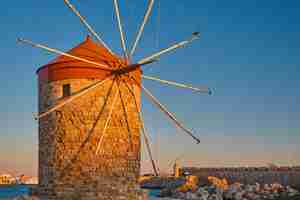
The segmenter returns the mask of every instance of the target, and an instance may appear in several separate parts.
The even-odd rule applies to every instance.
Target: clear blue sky
[[[187,165],[214,166],[260,165],[270,162],[282,164],[300,164],[300,88],[300,39],[300,4],[297,0],[249,1],[230,0],[184,1],[160,0],[160,7],[156,4],[150,21],[145,30],[144,36],[137,50],[136,60],[172,43],[187,38],[193,31],[201,31],[201,39],[186,48],[161,58],[160,62],[144,69],[145,74],[158,76],[165,79],[194,84],[210,86],[214,91],[213,96],[199,95],[189,91],[164,86],[145,80],[145,85],[189,127],[193,128],[202,141],[200,145],[194,144],[192,140],[174,128],[167,118],[158,111],[147,99],[143,97],[143,105],[147,126],[151,133],[155,153],[162,169],[169,167],[168,163],[182,154],[181,163]],[[37,82],[35,70],[55,57],[43,51],[16,44],[16,38],[20,36],[64,50],[68,50],[84,40],[87,33],[80,24],[78,18],[73,15],[64,4],[63,0],[43,1],[26,0],[28,1],[3,1],[0,10],[1,38],[0,83],[1,87],[0,110],[0,171],[5,170],[35,174],[37,166],[37,124],[32,118],[32,112],[37,112]],[[112,1],[80,0],[72,1],[114,51],[121,53],[116,21],[112,11]],[[121,2],[121,9],[128,42],[132,41],[145,9],[146,1],[130,1],[126,0]],[[143,167],[148,168],[149,162],[144,160]]]

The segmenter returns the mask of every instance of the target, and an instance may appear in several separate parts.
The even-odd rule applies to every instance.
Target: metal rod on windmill
[[[190,39],[186,40],[183,41],[173,45],[156,53],[152,54],[152,55],[145,58],[139,61],[138,64],[143,64],[148,62],[154,60],[158,59],[161,55],[168,53],[175,50],[179,48],[185,47],[186,45],[190,43],[196,39],[200,37],[200,33],[198,32],[194,32],[192,35],[192,37]]]
[[[197,87],[193,87],[193,86],[181,83],[178,83],[173,81],[165,80],[150,76],[142,75],[142,78],[149,80],[155,81],[165,84],[174,86],[187,89],[190,89],[197,92],[202,93],[206,93],[210,95],[212,94],[212,91],[207,86]]]
[[[28,44],[32,46],[33,47],[43,49],[49,52],[54,53],[56,54],[65,56],[77,60],[91,64],[95,65],[102,68],[99,68],[99,69],[107,71],[114,71],[111,69],[106,65],[102,64],[92,61],[88,60],[84,58],[81,58],[77,56],[72,55],[56,49],[48,47],[44,45],[35,43],[29,40],[24,39],[20,38],[18,38],[17,41],[20,42]]]
[[[74,14],[78,16],[81,22],[92,35],[106,48],[109,52],[113,54],[112,50],[111,50],[101,38],[87,22],[85,19],[75,7],[71,4],[69,0],[64,0],[65,3],[70,9]]]
[[[121,44],[123,51],[124,56],[128,61],[128,55],[126,45],[124,33],[122,26],[121,18],[119,8],[118,0],[114,0],[114,6],[117,19],[118,23],[118,27],[120,34],[120,38]]]
[[[164,113],[173,121],[178,128],[182,130],[189,135],[198,143],[200,143],[200,139],[199,139],[194,135],[192,131],[185,127],[184,126],[181,122],[179,122],[175,116],[175,115],[168,111],[166,107],[162,104],[159,101],[152,93],[141,84],[141,87],[145,93],[148,98]]]
[[[146,12],[144,16],[144,18],[139,30],[136,38],[132,47],[130,54],[131,58],[133,56],[139,41],[140,41],[142,34],[144,30],[144,28],[148,20],[152,10],[154,4],[154,0],[149,0],[148,6]]]

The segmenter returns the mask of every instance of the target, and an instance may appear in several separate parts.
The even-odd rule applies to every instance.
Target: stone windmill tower
[[[39,97],[39,111],[44,112],[55,103],[67,100],[71,95],[80,91],[100,80],[102,84],[82,97],[75,99],[67,105],[39,119],[39,171],[41,195],[46,196],[53,192],[53,198],[57,199],[56,195],[63,189],[63,193],[76,191],[82,194],[86,191],[101,191],[101,196],[107,193],[110,197],[123,191],[130,196],[135,196],[131,193],[138,194],[135,180],[139,176],[140,160],[140,147],[139,120],[136,105],[140,109],[140,90],[137,84],[120,77],[104,80],[109,77],[110,72],[101,70],[93,65],[72,59],[64,56],[60,56],[50,63],[38,69]],[[97,62],[107,64],[116,70],[123,61],[114,57],[102,46],[94,42],[88,36],[85,41],[67,53]],[[140,83],[141,70],[138,68],[130,74]],[[84,138],[91,133],[88,141]],[[112,114],[109,109],[114,106]],[[131,93],[131,89],[134,93],[135,99]],[[126,88],[124,81],[130,88]],[[110,118],[109,125],[106,119]],[[101,144],[101,152],[98,151]]]
[[[205,93],[211,93],[207,87],[196,88],[185,84],[164,80],[154,77],[143,75],[141,67],[152,63],[158,60],[160,56],[178,48],[183,47],[198,37],[199,33],[194,33],[190,39],[183,41],[143,59],[134,64],[130,62],[140,39],[145,25],[150,15],[154,1],[150,0],[144,18],[130,52],[127,51],[119,10],[118,1],[114,0],[114,4],[120,32],[121,43],[124,53],[123,57],[116,55],[108,47],[69,1],[65,0],[66,5],[78,16],[83,24],[98,41],[93,41],[91,37],[87,37],[85,41],[66,53],[52,48],[23,39],[18,39],[19,41],[44,50],[60,55],[50,63],[37,69],[39,94],[39,113],[36,117],[39,121],[39,185],[38,194],[45,199],[63,199],[68,198],[97,199],[123,199],[134,200],[142,197],[137,182],[140,170],[140,163],[141,131],[153,166],[154,172],[158,174],[152,155],[141,111],[141,91],[165,114],[172,120],[179,129],[188,134],[199,144],[200,140],[189,129],[185,128],[167,108],[147,89],[142,85],[142,79],[156,81],[161,83]]]

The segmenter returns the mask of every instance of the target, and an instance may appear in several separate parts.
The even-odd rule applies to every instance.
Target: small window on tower
[[[67,97],[71,95],[71,85],[69,84],[64,84],[63,87],[63,97]]]

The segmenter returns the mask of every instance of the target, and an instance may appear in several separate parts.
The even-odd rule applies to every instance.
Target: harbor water
[[[0,184],[0,200],[10,200],[16,197],[28,194],[29,192],[29,186],[25,185],[12,185],[6,186],[2,185],[2,187]],[[149,190],[149,195],[150,197],[154,197],[158,194],[159,190]]]
[[[4,185],[0,186],[0,200],[7,200],[12,199],[19,196],[25,195],[29,193],[29,186],[25,185],[15,185],[3,186]]]

